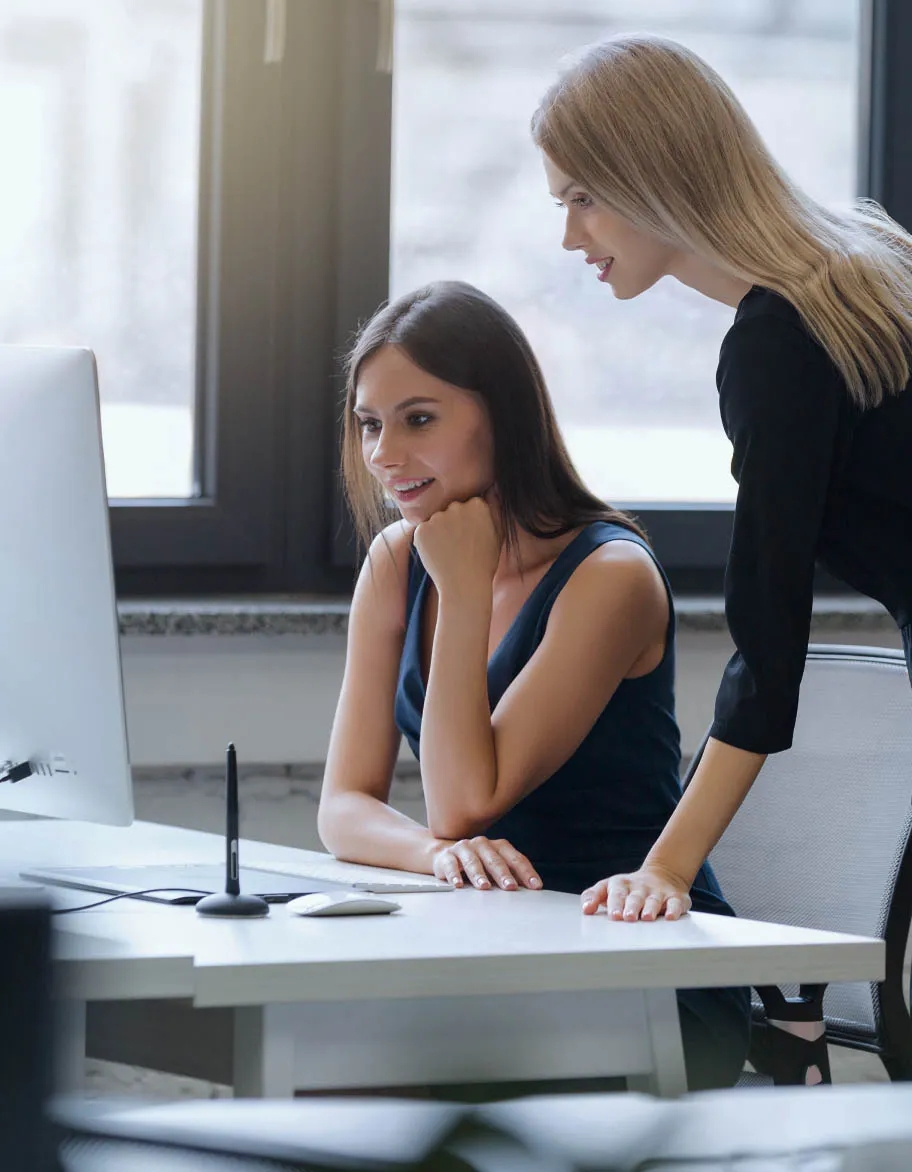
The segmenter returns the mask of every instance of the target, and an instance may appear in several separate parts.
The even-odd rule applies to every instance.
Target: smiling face
[[[560,207],[566,208],[566,224],[562,247],[570,251],[579,250],[585,254],[586,263],[594,266],[599,281],[609,284],[618,299],[625,300],[633,298],[650,288],[662,277],[670,273],[679,253],[672,246],[640,230],[627,220],[596,201],[584,187],[558,169],[545,154],[543,160],[550,191]]]
[[[438,379],[415,364],[400,346],[385,344],[364,362],[358,376],[353,412],[361,435],[361,449],[365,467],[396,503],[406,521],[421,522],[454,501],[464,501],[484,494],[492,486],[494,465],[492,432],[486,409],[477,395]]]

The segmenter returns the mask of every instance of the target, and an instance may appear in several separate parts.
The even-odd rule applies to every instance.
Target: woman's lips
[[[586,256],[586,263],[592,265],[596,265],[598,269],[597,275],[599,280],[603,282],[607,280],[613,266],[615,257],[602,257],[602,258]]]
[[[407,488],[402,488],[395,486],[390,487],[397,501],[408,503],[419,496],[433,483],[433,479],[428,479],[415,484],[415,487]]]

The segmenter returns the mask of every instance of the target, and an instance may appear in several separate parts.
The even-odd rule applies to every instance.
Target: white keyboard
[[[375,877],[365,867],[356,868],[333,860],[325,863],[265,865],[258,861],[245,860],[245,864],[259,870],[329,883],[336,883],[356,890],[381,894],[399,894],[422,893],[453,890],[450,884],[430,876],[407,872],[400,874],[382,872]]]

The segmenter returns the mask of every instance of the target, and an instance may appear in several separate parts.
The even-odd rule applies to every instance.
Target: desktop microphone
[[[236,752],[234,744],[230,743],[227,748],[226,765],[226,887],[224,892],[205,896],[196,903],[196,911],[203,915],[230,917],[259,917],[268,915],[269,909],[267,902],[259,896],[241,894],[239,879],[239,807]]]

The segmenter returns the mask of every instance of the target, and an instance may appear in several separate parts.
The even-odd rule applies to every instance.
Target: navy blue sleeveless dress
[[[505,838],[532,861],[547,888],[576,894],[608,875],[637,869],[675,808],[680,795],[680,740],[674,712],[675,620],[670,588],[663,572],[670,612],[665,654],[659,665],[644,677],[623,680],[581,744],[563,766],[485,831],[490,838]],[[747,1053],[750,1008],[748,990],[742,989],[681,990],[678,997],[690,1089],[734,1083]],[[587,525],[561,552],[528,597],[488,663],[488,688],[491,711],[539,646],[556,597],[579,564],[598,547],[613,540],[633,541],[654,557],[647,544],[629,529],[605,521]],[[418,760],[425,687],[422,672],[422,618],[430,577],[413,549],[409,572],[405,636],[395,703],[395,720]],[[702,866],[691,891],[694,910],[732,915],[709,864]]]

